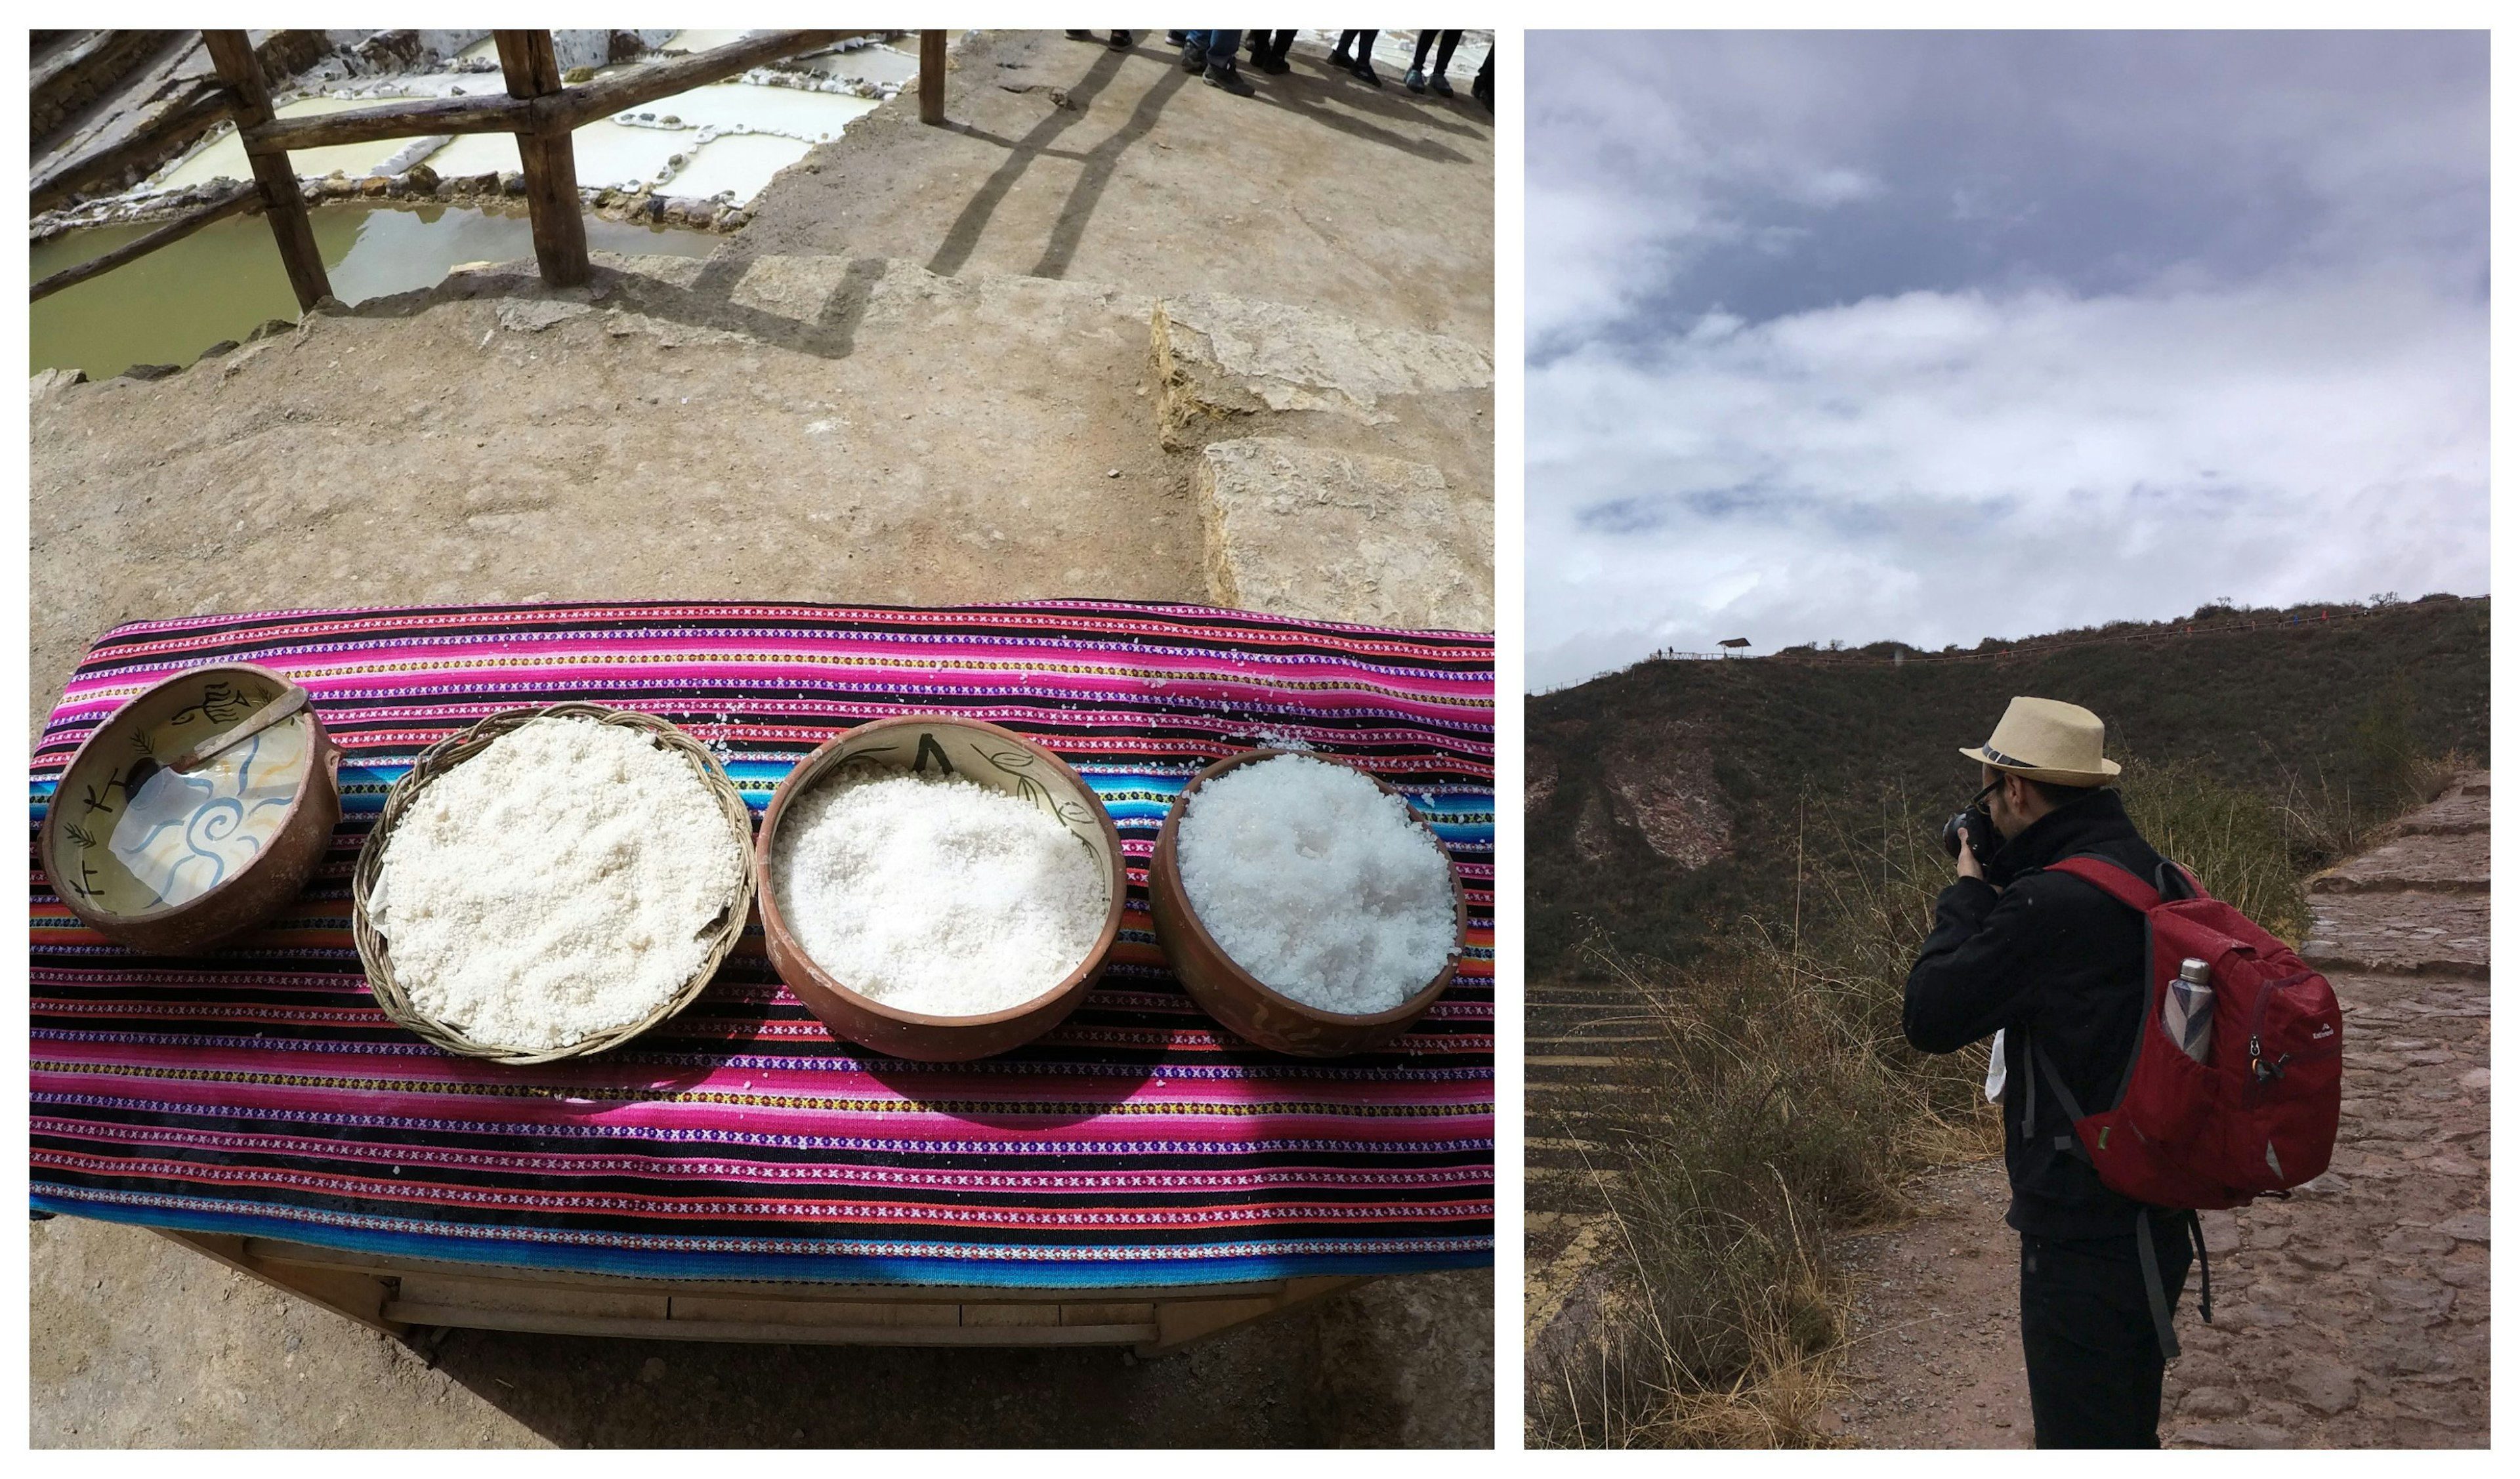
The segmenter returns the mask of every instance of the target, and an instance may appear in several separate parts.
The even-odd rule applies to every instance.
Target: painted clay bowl
[[[282,675],[251,664],[213,664],[179,673],[138,694],[89,735],[64,772],[38,834],[39,864],[74,916],[116,943],[147,955],[187,956],[262,924],[294,901],[329,844],[339,813],[337,774],[340,755],[310,706],[221,752],[189,776],[175,773],[169,763],[203,740],[231,729],[293,688]]]

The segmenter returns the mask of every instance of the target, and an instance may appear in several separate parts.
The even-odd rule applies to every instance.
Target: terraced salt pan
[[[157,182],[160,189],[182,189],[222,177],[242,182],[252,177],[240,135],[231,129],[178,164]],[[404,140],[386,140],[291,152],[292,168],[300,176],[323,175],[338,170],[355,178],[370,173],[409,143]],[[336,113],[391,101],[387,97],[354,100],[318,97],[302,99],[280,106],[275,112],[280,118],[299,118]]]
[[[801,159],[814,147],[806,142],[777,134],[724,135],[699,148],[690,163],[661,188],[671,196],[707,200],[730,190],[739,203],[747,202],[760,192],[774,175]]]
[[[873,99],[740,82],[718,81],[639,108],[651,120],[632,126],[602,118],[574,131],[575,168],[581,187],[629,189],[647,183],[674,196],[707,199],[729,191],[740,204],[751,202],[778,173],[879,105]],[[276,111],[284,118],[316,116],[401,100],[502,92],[500,79],[480,73],[442,72],[394,78],[389,86],[357,98],[312,97],[285,104]],[[512,134],[459,134],[424,160],[442,177],[512,171],[522,167]],[[413,142],[399,139],[292,152],[292,167],[301,177],[340,173],[356,178],[378,171]],[[241,141],[233,130],[179,163],[157,183],[160,189],[179,189],[223,177],[242,181],[251,175]],[[898,81],[916,78],[917,59],[874,45],[814,60],[829,75]],[[742,31],[694,31],[667,43],[701,50],[749,34]],[[615,66],[598,71],[606,77],[636,68]],[[677,172],[670,160],[678,154],[687,161]],[[673,126],[654,122],[671,115]]]
[[[574,169],[581,188],[627,188],[650,181],[666,168],[670,156],[689,150],[692,135],[669,130],[627,127],[603,118],[573,131]],[[513,135],[505,133],[460,135],[428,157],[427,163],[442,177],[520,170],[521,162]]]
[[[742,83],[714,83],[643,106],[635,112],[678,118],[678,126],[625,125],[606,117],[575,132],[576,174],[582,186],[623,188],[659,181],[678,153],[689,161],[658,188],[668,195],[705,199],[730,190],[740,204],[756,197],[779,171],[798,161],[816,142],[836,138],[845,125],[879,106],[872,100]],[[458,136],[427,160],[443,177],[521,168],[513,136],[502,133]],[[730,133],[699,143],[702,129],[763,129],[751,134]]]
[[[744,127],[823,141],[837,137],[843,126],[878,107],[875,100],[788,88],[720,81],[638,108],[635,112],[676,116],[687,129]]]
[[[919,71],[916,53],[881,43],[870,43],[794,60],[793,64],[825,76],[858,79],[877,84],[905,84],[915,79]],[[735,43],[754,33],[746,30],[717,29],[696,29],[677,32],[659,50],[697,53]]]

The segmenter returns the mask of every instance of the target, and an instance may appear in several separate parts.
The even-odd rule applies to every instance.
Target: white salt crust
[[[1183,883],[1201,924],[1235,962],[1270,988],[1314,1008],[1344,1014],[1369,1015],[1396,1008],[1430,982],[1458,946],[1451,862],[1432,833],[1412,818],[1404,802],[1350,767],[1297,754],[1245,765],[1205,784],[1189,801],[1177,844]]]
[[[689,760],[630,729],[581,719],[544,718],[525,723],[428,784],[406,809],[388,842],[370,905],[371,919],[387,940],[396,976],[420,1010],[487,1044],[535,1052],[566,1047],[600,1031],[637,1021],[673,997],[707,956],[702,933],[739,884],[746,857],[708,787]]]
[[[938,1016],[976,1016],[1023,1005],[1049,992],[1082,964],[1100,936],[1109,906],[1108,875],[1065,826],[1028,802],[965,780],[899,774],[877,779],[837,779],[815,785],[783,816],[771,880],[783,920],[803,950],[826,972],[855,992],[901,1009]]]

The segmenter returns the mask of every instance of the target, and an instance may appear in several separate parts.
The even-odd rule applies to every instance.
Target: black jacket
[[[2055,1144],[2057,1135],[2071,1134],[2071,1120],[2027,1051],[2037,1041],[2087,1114],[2116,1103],[2147,998],[2143,916],[2069,874],[2036,872],[2067,857],[2097,854],[2154,882],[2162,859],[2137,832],[2115,789],[2099,789],[2042,817],[2002,848],[1987,867],[1988,880],[1960,878],[1938,896],[1935,923],[1907,981],[1903,1028],[1911,1045],[1927,1053],[1954,1053],[2005,1029],[2006,1084],[2003,1096],[2006,1157],[2012,1199],[2007,1221],[2022,1232],[2050,1237],[2133,1236],[2138,1204],[2105,1188],[2087,1161]],[[2025,1140],[2021,1127],[2034,1094],[2036,1135]]]

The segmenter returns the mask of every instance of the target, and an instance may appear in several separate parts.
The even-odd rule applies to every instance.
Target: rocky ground
[[[2466,773],[2373,850],[2313,881],[2314,936],[2302,950],[2329,978],[2346,1009],[2348,1043],[2343,1122],[2331,1170],[2292,1197],[2205,1217],[2217,1302],[2212,1326],[2195,1318],[2194,1276],[2180,1320],[2183,1352],[2165,1378],[2163,1436],[2167,1447],[2482,1448],[2490,1444],[2489,1185],[2488,773]],[[2032,1441],[2017,1328],[2017,1239],[2001,1225],[2005,1192],[2000,1162],[1923,1177],[1912,1188],[1926,1211],[1907,1227],[1858,1239],[1849,1259],[1857,1286],[1846,1398],[1831,1414],[1852,1441],[1877,1447],[2021,1447]]]
[[[1423,626],[1492,627],[1493,126],[1476,105],[1369,89],[1299,44],[1294,72],[1240,100],[1189,78],[1159,43],[1120,54],[1046,32],[1004,32],[960,45],[942,129],[890,103],[775,182],[752,223],[706,261],[610,260],[591,291],[548,294],[516,268],[462,271],[433,293],[320,314],[161,379],[34,387],[30,513],[33,726],[89,642],[119,620],[215,611],[390,603],[676,598],[942,603],[1072,596],[1208,601],[1230,592],[1291,613]],[[1492,1438],[1493,1281],[1483,1273],[1380,1281],[1181,1356],[1131,1367],[1112,1352],[913,1352],[620,1343],[465,1331],[423,1358],[135,1230],[61,1219],[34,1229],[32,1435],[37,1445],[1279,1443],[1486,1446]],[[1360,528],[1417,530],[1377,546]]]

